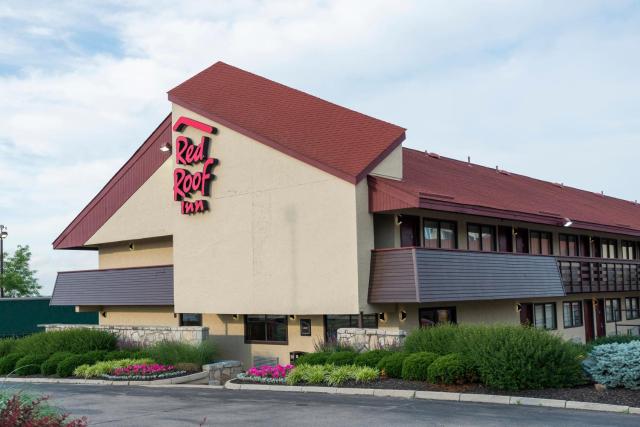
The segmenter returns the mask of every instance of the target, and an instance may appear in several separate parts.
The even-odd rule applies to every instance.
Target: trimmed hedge
[[[441,356],[434,360],[427,370],[427,380],[432,383],[453,384],[461,384],[469,381],[472,376],[472,369],[469,362],[461,355],[453,353],[447,355]]]
[[[425,381],[429,378],[427,372],[431,364],[439,357],[437,354],[430,352],[419,352],[408,355],[404,360],[402,367],[402,379],[409,380]]]
[[[439,325],[413,331],[405,340],[405,350],[413,352],[430,351],[442,355],[454,353],[473,363],[470,369],[478,372],[479,378],[484,385],[494,388],[508,390],[571,387],[585,382],[581,364],[584,354],[580,347],[565,341],[558,336],[547,331],[531,327],[498,325]]]
[[[93,363],[91,358],[84,355],[76,355],[78,354],[69,356],[63,360],[59,363],[56,370],[56,374],[60,377],[68,377],[72,376],[75,369],[80,366],[86,364],[91,364]]]
[[[66,352],[58,352],[50,356],[46,361],[42,363],[40,368],[41,374],[47,376],[56,374],[57,369],[60,362],[72,355],[72,353]]]
[[[328,359],[332,352],[316,352],[314,353],[309,353],[302,355],[295,360],[294,363],[295,366],[304,365],[322,365],[326,364]]]
[[[340,352],[335,352],[330,355],[327,360],[327,364],[332,364],[336,366],[353,365],[356,357],[357,353],[349,351],[338,351]]]
[[[216,354],[217,350],[215,345],[212,340],[207,340],[195,345],[182,342],[170,341],[159,342],[148,348],[139,351],[136,357],[153,359],[158,363],[166,365],[174,365],[180,363],[193,363],[200,366],[212,362]]]
[[[15,367],[17,376],[18,375],[24,376],[29,375],[35,375],[41,373],[41,364],[45,362],[49,358],[45,355],[37,354],[32,354],[30,355],[26,355],[19,359],[16,363]]]
[[[17,340],[13,338],[6,338],[4,339],[0,339],[0,357],[3,357],[13,352],[14,349],[16,344]]]
[[[16,364],[25,354],[12,353],[0,358],[0,375],[7,375],[13,372],[15,368]]]
[[[38,354],[51,355],[57,352],[66,351],[77,354],[84,354],[96,350],[103,350],[110,351],[116,349],[117,340],[116,336],[108,332],[90,329],[83,329],[79,328],[56,331],[37,333],[17,340],[15,347],[14,352],[25,354]]]
[[[355,358],[354,363],[355,365],[362,366],[376,367],[380,360],[384,357],[388,355],[392,354],[392,352],[388,350],[372,350],[360,354]]]
[[[394,378],[402,378],[402,373],[403,363],[405,359],[409,355],[406,353],[397,352],[383,357],[378,363],[377,368],[384,372],[387,377]]]

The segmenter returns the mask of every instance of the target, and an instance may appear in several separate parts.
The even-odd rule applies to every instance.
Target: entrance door
[[[597,337],[606,336],[605,313],[605,299],[598,299],[596,307],[596,333]]]
[[[402,222],[400,226],[401,242],[401,247],[416,247],[420,246],[420,233],[419,235],[420,222],[419,217],[415,216],[407,215],[402,215],[401,220]]]
[[[533,324],[533,304],[531,303],[524,303],[520,304],[520,321],[522,325],[529,326]]]
[[[594,339],[594,322],[593,303],[591,299],[587,299],[583,301],[584,322],[585,328],[585,338],[587,343]]]

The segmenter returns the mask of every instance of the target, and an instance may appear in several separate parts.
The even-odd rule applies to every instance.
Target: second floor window
[[[622,241],[622,258],[625,259],[629,260],[633,260],[637,258],[636,250],[636,246],[635,242],[627,241]]]
[[[424,236],[424,246],[428,248],[432,248],[457,249],[457,229],[456,222],[425,219],[423,228]]]
[[[620,299],[614,298],[616,299],[605,299],[605,312],[606,322],[621,321],[621,312]]]
[[[617,258],[617,241],[614,239],[610,239],[602,238],[601,241],[601,254],[602,258],[610,258],[612,259]]]
[[[467,241],[469,250],[484,251],[496,251],[495,227],[490,225],[468,224],[467,227]]]
[[[559,238],[560,256],[579,256],[578,249],[578,237],[574,235],[560,234]]]
[[[530,254],[546,255],[550,255],[553,253],[552,248],[552,236],[550,232],[532,231],[530,233],[530,245],[531,249]]]

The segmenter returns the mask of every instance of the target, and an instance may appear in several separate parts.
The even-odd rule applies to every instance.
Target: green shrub
[[[329,341],[323,340],[314,342],[314,353],[329,353],[347,351],[352,352],[356,352],[356,350],[353,346],[335,341]]]
[[[287,384],[293,385],[302,383],[311,384],[326,384],[332,386],[339,386],[351,381],[362,383],[378,380],[380,372],[378,369],[364,366],[348,365],[343,365],[339,366],[331,364],[321,365],[303,365],[297,366],[287,374],[286,379]]]
[[[60,377],[67,377],[72,376],[75,369],[79,366],[86,364],[91,364],[92,362],[91,358],[90,358],[85,355],[71,355],[61,361],[58,365],[56,370],[56,374]]]
[[[354,380],[359,383],[363,383],[372,382],[378,380],[380,375],[380,371],[375,367],[363,366],[358,366],[353,376]]]
[[[57,331],[37,333],[18,340],[14,351],[26,354],[41,354],[50,355],[57,352],[61,352],[65,351],[77,354],[84,354],[96,350],[115,350],[117,341],[115,335],[104,331],[89,329],[78,328]]]
[[[358,354],[353,363],[359,366],[366,366],[370,367],[375,368],[381,359],[386,356],[391,354],[392,352],[388,350],[373,350]]]
[[[588,359],[583,362],[585,369],[595,382],[605,385],[610,388],[623,387],[629,389],[636,390],[640,389],[640,341],[633,341],[626,343],[618,343],[599,345],[593,348]]]
[[[473,350],[474,343],[484,339],[491,326],[475,325],[440,324],[430,327],[417,329],[411,332],[405,340],[404,347],[404,351],[409,353],[422,352],[431,352],[440,355],[455,353],[466,354]]]
[[[15,353],[11,353],[1,358],[0,359],[0,375],[7,375],[13,372],[14,369],[18,360],[22,358],[25,354]]]
[[[427,370],[427,380],[432,383],[451,384],[462,384],[471,380],[472,376],[472,369],[469,362],[462,356],[454,353],[438,357],[438,358],[433,361]]]
[[[397,352],[383,357],[378,363],[377,368],[384,372],[388,378],[402,378],[402,371],[403,363],[408,354],[399,352]]]
[[[295,360],[294,365],[298,366],[301,365],[321,365],[326,364],[329,357],[332,353],[328,352],[317,352],[315,353],[308,353],[303,355],[299,357]]]
[[[46,361],[41,364],[41,374],[46,376],[55,375],[57,370],[58,364],[66,358],[72,355],[72,353],[66,352],[58,352],[50,356]]]
[[[104,350],[95,350],[93,351],[87,352],[85,355],[94,363],[99,362],[105,360],[106,357],[109,352]]]
[[[11,353],[15,348],[15,347],[17,340],[12,338],[6,338],[4,339],[0,339],[0,357],[3,357]]]
[[[41,371],[40,365],[46,361],[48,357],[45,355],[33,354],[23,356],[17,361],[15,367],[16,371],[16,375],[22,376],[39,374]]]
[[[93,364],[84,364],[79,366],[74,369],[73,374],[75,376],[87,378],[96,378],[109,373],[118,368],[134,365],[155,363],[152,359],[123,359],[121,360],[100,361]]]
[[[214,344],[211,340],[207,340],[195,345],[182,342],[167,341],[161,342],[139,352],[137,356],[142,357],[150,358],[161,364],[170,365],[175,365],[179,363],[193,363],[199,366],[212,362],[216,353],[216,348]]]
[[[327,364],[332,364],[338,366],[349,365],[353,365],[356,357],[357,353],[349,351],[338,351],[340,352],[335,352],[330,355],[327,360]]]
[[[116,350],[107,352],[103,359],[104,360],[116,360],[127,359],[138,358],[140,355],[140,350]]]
[[[430,365],[439,357],[436,353],[428,352],[419,352],[417,353],[412,353],[405,358],[402,367],[402,379],[409,380],[425,381],[429,378],[427,372]]]

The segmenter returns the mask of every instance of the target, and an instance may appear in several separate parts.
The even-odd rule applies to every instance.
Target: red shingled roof
[[[381,160],[405,139],[405,129],[331,103],[221,62],[218,62],[168,92],[169,100],[190,110],[343,179],[355,183],[366,176]]]
[[[443,157],[428,155],[423,152],[405,148],[403,152],[403,181],[370,176],[370,207],[372,212],[377,212],[414,207],[449,211],[527,221],[555,225],[561,225],[565,217],[573,221],[572,227],[640,236],[640,204],[623,200],[515,174]]]

